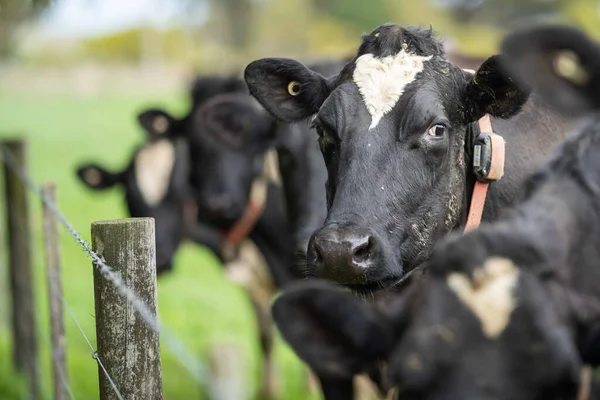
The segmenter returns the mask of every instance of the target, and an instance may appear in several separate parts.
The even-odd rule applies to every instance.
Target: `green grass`
[[[90,224],[94,221],[127,217],[122,191],[116,188],[100,193],[87,190],[76,178],[75,168],[81,162],[97,161],[114,170],[124,168],[135,146],[144,140],[144,135],[136,125],[135,114],[147,106],[163,106],[175,114],[181,113],[186,107],[183,95],[168,94],[92,97],[22,95],[2,93],[0,97],[0,138],[25,136],[29,145],[29,172],[37,183],[52,181],[58,186],[58,204],[76,229],[89,241]],[[231,343],[239,349],[243,367],[246,371],[247,391],[256,393],[262,373],[257,330],[252,310],[243,291],[225,279],[221,266],[213,255],[204,248],[189,244],[182,247],[176,257],[174,273],[158,280],[159,316],[196,357],[204,362],[211,347],[221,343]],[[91,263],[84,253],[63,229],[61,233],[64,295],[91,341],[95,345],[94,307]],[[31,195],[33,247],[36,311],[43,399],[51,399],[49,323],[39,200]],[[3,232],[0,242],[0,393],[0,400],[24,399],[23,380],[11,367],[12,349],[6,263],[6,238]],[[98,371],[89,349],[70,317],[66,316],[68,376],[76,399],[98,399]],[[202,399],[206,396],[176,359],[163,340],[161,344],[164,399]],[[305,369],[285,344],[278,338],[276,349],[277,370],[282,384],[282,399],[305,399],[310,397],[304,384]],[[0,226],[5,226],[3,214]]]

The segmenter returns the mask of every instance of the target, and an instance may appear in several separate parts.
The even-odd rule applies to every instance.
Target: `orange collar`
[[[265,208],[268,188],[268,180],[263,176],[259,176],[253,182],[250,194],[250,198],[241,217],[229,230],[225,236],[225,245],[231,247],[237,247],[251,232],[262,215]]]
[[[478,122],[480,130],[479,137],[483,133],[489,135],[491,150],[491,161],[489,166],[489,170],[485,178],[478,177],[473,190],[470,208],[464,231],[467,232],[478,227],[481,222],[489,183],[498,180],[503,176],[505,160],[505,146],[504,139],[499,135],[493,133],[490,117],[487,113]]]
[[[269,149],[265,155],[262,174],[255,178],[252,184],[249,200],[241,217],[228,231],[225,235],[223,244],[225,257],[228,258],[232,257],[237,253],[235,249],[245,240],[255,227],[262,215],[266,205],[268,188],[269,182],[280,184],[278,157],[275,149]]]

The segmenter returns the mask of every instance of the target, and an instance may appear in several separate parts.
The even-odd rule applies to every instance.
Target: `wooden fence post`
[[[30,244],[30,232],[27,188],[15,171],[6,164],[4,166],[6,207],[8,231],[10,282],[12,301],[12,316],[14,349],[13,358],[17,370],[24,372],[29,384],[30,398],[35,400],[39,398],[39,380],[38,376],[36,324],[34,306],[33,276],[31,263]],[[26,143],[22,140],[15,140],[2,142],[3,150],[8,152],[18,168],[26,172]]]
[[[68,382],[66,363],[66,340],[65,336],[62,299],[62,287],[60,253],[60,247],[57,220],[46,204],[43,202],[43,210],[44,234],[47,280],[51,330],[53,378],[54,396],[54,400],[66,400],[68,394],[67,390]],[[46,199],[56,204],[56,188],[53,183],[49,183],[42,186],[42,192]]]
[[[124,398],[128,400],[162,400],[162,383],[160,357],[159,334],[147,326],[130,301],[121,295],[114,283],[106,278],[98,268],[94,266],[94,283],[97,348],[99,357]],[[92,247],[105,261],[129,288],[157,315],[156,270],[154,218],[132,218],[119,220],[94,222],[91,227]],[[117,399],[116,393],[99,367],[100,400]]]

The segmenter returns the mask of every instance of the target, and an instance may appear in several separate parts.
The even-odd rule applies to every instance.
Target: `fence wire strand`
[[[66,373],[63,369],[62,367],[58,367],[58,373],[60,376],[61,381],[67,392],[68,396],[71,400],[76,400],[71,387],[68,382],[66,378]]]
[[[124,400],[124,399],[113,380],[104,366],[99,355],[91,343],[88,338],[67,302],[62,297],[61,299],[64,307],[67,311],[73,321],[92,352],[92,358],[96,360],[98,364],[101,368],[115,392],[119,400]]]
[[[97,254],[72,225],[54,202],[47,198],[40,187],[33,180],[17,163],[13,154],[4,146],[0,145],[0,160],[13,170],[30,191],[34,193],[65,228],[91,260],[94,266],[108,279],[112,282],[119,291],[134,307],[148,327],[153,331],[160,334],[161,339],[195,381],[202,386],[206,386],[206,368],[192,354],[178,337],[168,329],[135,293],[135,292],[124,284],[120,277],[115,274],[110,266],[106,264],[103,258]]]

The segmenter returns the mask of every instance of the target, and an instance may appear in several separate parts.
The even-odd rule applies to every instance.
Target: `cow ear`
[[[465,108],[465,114],[466,122],[472,122],[477,120],[486,114],[499,118],[510,118],[519,112],[529,97],[530,88],[518,85],[502,68],[502,55],[494,55],[484,61],[475,74],[471,76],[465,91],[463,100]]]
[[[369,364],[379,358],[384,357],[391,345],[391,333],[379,319],[375,311],[354,297],[351,293],[342,291],[328,284],[317,281],[302,281],[276,299],[272,307],[273,318],[282,335],[299,357],[303,360],[319,375],[337,378],[348,378],[365,370]]]
[[[166,137],[176,135],[179,127],[178,121],[166,112],[159,109],[149,109],[139,114],[137,118],[140,124],[151,138]]]
[[[113,186],[118,183],[121,183],[123,179],[123,173],[111,173],[100,167],[94,164],[88,164],[77,169],[77,174],[81,181],[91,189],[105,189]]]
[[[292,122],[304,119],[316,113],[330,93],[327,81],[324,77],[294,60],[282,58],[264,58],[251,63],[245,68],[244,77],[250,92],[274,117],[286,122]]]
[[[562,26],[549,26],[520,31],[509,36],[502,42],[502,50],[506,55],[506,69],[514,74],[516,79],[521,82],[527,82],[537,90],[548,103],[561,110],[577,113],[587,112],[592,108],[600,108],[600,46],[582,32],[574,28]]]

